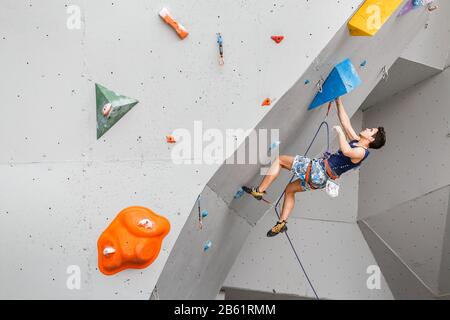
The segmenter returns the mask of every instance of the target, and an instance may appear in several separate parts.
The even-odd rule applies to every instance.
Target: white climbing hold
[[[154,224],[151,220],[147,219],[143,219],[139,221],[138,225],[145,228],[146,229],[152,229],[154,225]]]
[[[103,251],[103,255],[106,256],[107,256],[116,252],[116,250],[112,247],[105,247]]]

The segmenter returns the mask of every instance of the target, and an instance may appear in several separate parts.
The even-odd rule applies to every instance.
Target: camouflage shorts
[[[303,156],[297,155],[294,159],[293,164],[291,170],[298,178],[303,190],[311,190],[310,184],[306,184],[305,176],[308,166],[312,161],[312,165],[310,177],[310,182],[315,189],[324,189],[329,178],[326,172],[324,161],[322,158],[316,159],[310,159]]]

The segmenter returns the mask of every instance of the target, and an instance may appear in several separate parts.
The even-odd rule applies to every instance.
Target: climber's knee
[[[286,194],[294,194],[302,191],[302,188],[299,182],[300,181],[294,181],[290,183],[289,183],[286,188],[285,190]]]
[[[278,161],[281,166],[286,169],[289,170],[292,168],[293,160],[294,162],[294,157],[286,155],[280,155],[282,156],[278,156],[275,161]]]

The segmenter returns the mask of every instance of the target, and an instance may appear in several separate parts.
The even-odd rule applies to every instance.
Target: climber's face
[[[378,132],[378,128],[366,128],[366,129],[360,132],[360,137],[364,138],[371,142],[374,141],[374,137],[377,132]]]

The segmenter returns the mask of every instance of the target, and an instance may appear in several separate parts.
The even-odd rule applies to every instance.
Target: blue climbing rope
[[[296,250],[287,231],[286,230],[285,234],[295,255],[298,262],[309,284],[315,295],[316,299],[320,299],[306,271]],[[304,155],[305,157],[310,150],[316,138],[322,127],[325,125],[327,130],[327,147],[326,154],[329,154],[330,144],[330,137],[329,126],[326,121],[322,121],[307,149]],[[278,219],[280,219],[280,215],[278,211],[278,207],[280,203],[286,192],[286,187],[283,192],[278,199],[274,207]],[[296,174],[293,174],[286,186],[290,184],[295,178]]]

